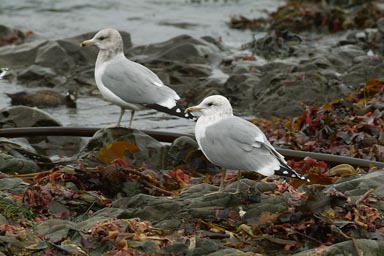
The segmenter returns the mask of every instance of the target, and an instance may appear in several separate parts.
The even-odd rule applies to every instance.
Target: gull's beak
[[[89,39],[91,40],[86,40],[81,43],[80,45],[81,47],[85,47],[91,45],[93,45],[95,43],[93,39]]]
[[[184,110],[186,111],[183,112],[187,113],[196,112],[200,112],[202,108],[198,106],[194,106],[190,107]]]

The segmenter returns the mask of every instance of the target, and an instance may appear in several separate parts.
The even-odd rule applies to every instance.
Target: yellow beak
[[[197,106],[193,106],[191,107],[190,107],[184,110],[186,111],[183,112],[187,113],[196,112],[200,112],[202,108],[201,108]]]
[[[81,43],[80,45],[81,47],[85,47],[91,45],[95,44],[94,43],[94,42],[91,38],[90,40],[86,40]]]

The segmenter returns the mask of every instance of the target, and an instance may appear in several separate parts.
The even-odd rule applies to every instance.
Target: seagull
[[[3,78],[6,74],[8,72],[8,68],[0,68],[0,72],[1,70],[0,75],[0,80],[3,79]]]
[[[174,90],[164,84],[156,74],[149,69],[142,65],[126,58],[123,51],[123,41],[119,31],[109,28],[97,32],[93,38],[82,42],[79,46],[84,47],[91,45],[96,45],[99,49],[95,67],[95,78],[97,86],[104,99],[116,105],[120,106],[121,110],[117,125],[118,128],[126,109],[131,111],[131,118],[129,124],[130,128],[136,110],[140,110],[148,107],[173,115],[190,119],[196,118],[191,113],[184,113],[184,109],[179,103],[180,97]]]
[[[199,105],[187,108],[185,112],[200,112],[201,115],[197,121],[195,128],[195,136],[199,146],[206,158],[215,165],[222,167],[221,185],[218,192],[221,193],[224,188],[224,181],[226,173],[226,169],[237,170],[255,171],[265,176],[277,175],[281,176],[306,180],[306,178],[300,175],[288,165],[284,158],[270,143],[263,132],[254,124],[239,117],[233,115],[232,107],[229,101],[226,97],[219,95],[213,95],[204,99]],[[237,192],[239,192],[239,181],[238,183]]]

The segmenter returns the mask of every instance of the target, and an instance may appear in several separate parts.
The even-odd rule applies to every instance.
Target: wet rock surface
[[[14,106],[2,109],[0,112],[0,128],[10,128],[27,127],[62,126],[60,122],[44,111],[39,109],[20,105],[21,106]],[[35,157],[39,158],[39,154],[52,156],[51,155],[61,154],[72,155],[78,152],[82,144],[82,139],[74,137],[41,136],[29,137],[27,143],[20,146],[25,148],[25,144],[29,148],[25,150],[25,155],[32,155],[29,157]],[[37,150],[38,154],[34,151],[30,151],[30,145],[35,150]]]
[[[383,65],[382,48],[380,42],[381,34],[380,29],[373,28],[362,32],[351,32],[344,40],[342,36],[338,40],[329,35],[298,34],[288,30],[273,30],[264,36],[244,45],[245,55],[212,38],[194,38],[187,35],[182,35],[160,43],[132,47],[129,34],[122,31],[125,47],[125,52],[128,57],[152,69],[168,85],[176,90],[187,104],[194,104],[210,94],[222,94],[230,98],[236,109],[245,114],[256,115],[263,117],[277,116],[282,117],[299,115],[302,109],[302,103],[309,105],[320,105],[343,96],[362,85],[368,78],[380,78],[383,74]],[[82,40],[93,37],[93,32],[75,37],[53,41],[33,41],[15,46],[5,46],[0,48],[0,65],[7,65],[10,69],[7,79],[34,87],[38,86],[56,88],[60,91],[67,90],[79,91],[80,96],[92,94],[95,89],[93,69],[97,53],[96,47],[80,48],[79,44]]]
[[[131,163],[136,166],[144,165],[150,168],[160,169],[165,167],[166,151],[165,146],[156,140],[142,132],[134,129],[120,128],[103,128],[94,134],[94,135],[82,149],[79,154],[79,158],[95,158],[100,157],[104,160],[104,156],[100,156],[100,149],[105,147],[108,151],[108,145],[112,145],[112,143],[117,143],[121,142],[125,149],[124,153],[127,162]],[[108,161],[115,156],[110,156],[106,152],[104,162],[109,163]]]
[[[33,231],[23,224],[8,226],[8,238],[0,237],[4,245],[3,251],[41,251],[62,254],[69,253],[101,255],[107,251],[111,254],[136,252],[141,254],[214,255],[225,253],[232,255],[284,255],[288,252],[293,255],[302,255],[320,251],[325,255],[346,254],[358,251],[375,256],[382,246],[381,240],[371,240],[380,236],[382,203],[379,199],[384,177],[381,171],[355,177],[340,178],[335,184],[325,185],[314,184],[303,187],[296,188],[283,181],[257,181],[246,179],[241,179],[241,193],[233,194],[237,186],[236,182],[228,184],[223,194],[217,194],[217,187],[205,183],[188,185],[171,196],[163,196],[161,190],[154,191],[154,187],[159,187],[166,184],[160,179],[150,185],[132,176],[136,169],[113,164],[97,170],[91,167],[69,165],[64,167],[56,167],[54,171],[42,173],[35,177],[36,184],[30,185],[19,178],[3,177],[0,181],[2,188],[0,206],[7,206],[9,210],[1,212],[7,221],[12,223],[21,219],[32,219],[34,215],[46,219],[33,226]],[[124,174],[129,174],[125,178],[142,188],[126,198],[117,192],[114,197],[109,190],[119,174],[121,179]],[[22,195],[25,206],[21,207],[15,204],[13,200],[6,196],[10,192]],[[361,216],[350,219],[349,214],[355,211],[367,214],[366,219]],[[156,171],[148,174],[155,178],[164,175]],[[119,186],[122,191],[124,184],[120,180]],[[333,234],[328,233],[329,228],[333,228]],[[297,252],[296,247],[305,248]],[[369,187],[372,194],[366,194]],[[317,248],[319,242],[325,243]],[[0,228],[6,228],[1,223]]]
[[[45,112],[36,108],[33,108],[25,106],[13,106],[1,110],[0,115],[0,123],[2,128],[21,127],[29,127],[50,126],[61,126],[61,123]]]
[[[381,247],[383,225],[382,218],[384,209],[383,194],[384,175],[381,169],[356,170],[351,166],[337,166],[331,169],[325,162],[308,159],[289,163],[297,170],[310,177],[311,183],[292,180],[279,180],[274,177],[264,179],[254,172],[241,172],[240,193],[235,193],[237,188],[236,171],[228,171],[224,193],[217,193],[220,176],[218,168],[209,163],[197,148],[196,142],[189,137],[180,137],[169,145],[165,145],[138,130],[125,128],[105,128],[100,130],[72,157],[53,160],[38,153],[37,146],[26,139],[1,139],[0,144],[0,173],[0,228],[8,235],[0,236],[2,252],[33,252],[37,253],[95,255],[136,253],[140,254],[215,255],[222,253],[230,255],[278,255],[311,253],[319,250],[326,255],[353,253],[357,251],[374,255]],[[39,109],[39,114],[46,118]]]

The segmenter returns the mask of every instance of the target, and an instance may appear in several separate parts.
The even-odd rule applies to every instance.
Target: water
[[[49,1],[43,0],[1,0],[0,5],[0,23],[23,30],[29,30],[45,38],[64,38],[108,27],[124,30],[131,32],[133,44],[145,44],[163,41],[184,33],[197,37],[209,35],[213,37],[222,37],[224,41],[231,43],[244,43],[244,39],[249,40],[252,33],[229,29],[226,25],[231,16],[243,14],[247,17],[264,17],[284,2],[283,0],[202,0],[200,4],[195,0],[131,0],[127,1],[115,0],[69,0],[63,1],[53,0]]]
[[[116,123],[120,113],[120,108],[105,101],[97,97],[82,97],[80,96],[77,101],[77,108],[75,109],[62,106],[54,108],[43,108],[44,111],[48,113],[65,126],[70,127],[101,127],[114,126]],[[185,133],[192,133],[194,130],[194,122],[181,118],[176,117],[160,112],[149,109],[135,112],[132,128],[147,130],[154,130],[169,131]],[[4,80],[0,80],[0,110],[6,107],[10,106],[10,99],[3,92],[13,93],[26,89],[23,86],[9,83]],[[130,112],[128,110],[123,117],[122,125],[127,126],[130,119]]]
[[[110,1],[94,0],[50,0],[1,0],[0,5],[0,24],[26,31],[33,31],[37,37],[48,39],[56,39],[65,38],[109,27],[127,31],[131,34],[133,45],[139,45],[164,41],[181,34],[187,34],[195,37],[210,36],[217,38],[222,38],[224,44],[235,48],[252,39],[252,32],[229,29],[226,24],[231,16],[242,15],[252,18],[264,17],[285,2],[281,0],[134,0],[126,1],[114,0]],[[76,126],[99,127],[115,124],[119,114],[119,108],[95,97],[81,97],[78,101],[78,106],[76,110],[64,108],[44,109],[67,126]],[[170,116],[151,110],[137,111],[132,127],[142,129],[165,130],[179,132],[193,132],[194,122]],[[0,81],[0,109],[9,105],[9,100],[3,92],[14,92],[24,89],[20,84],[10,84],[5,81]],[[131,115],[127,111],[123,120],[126,125]]]

